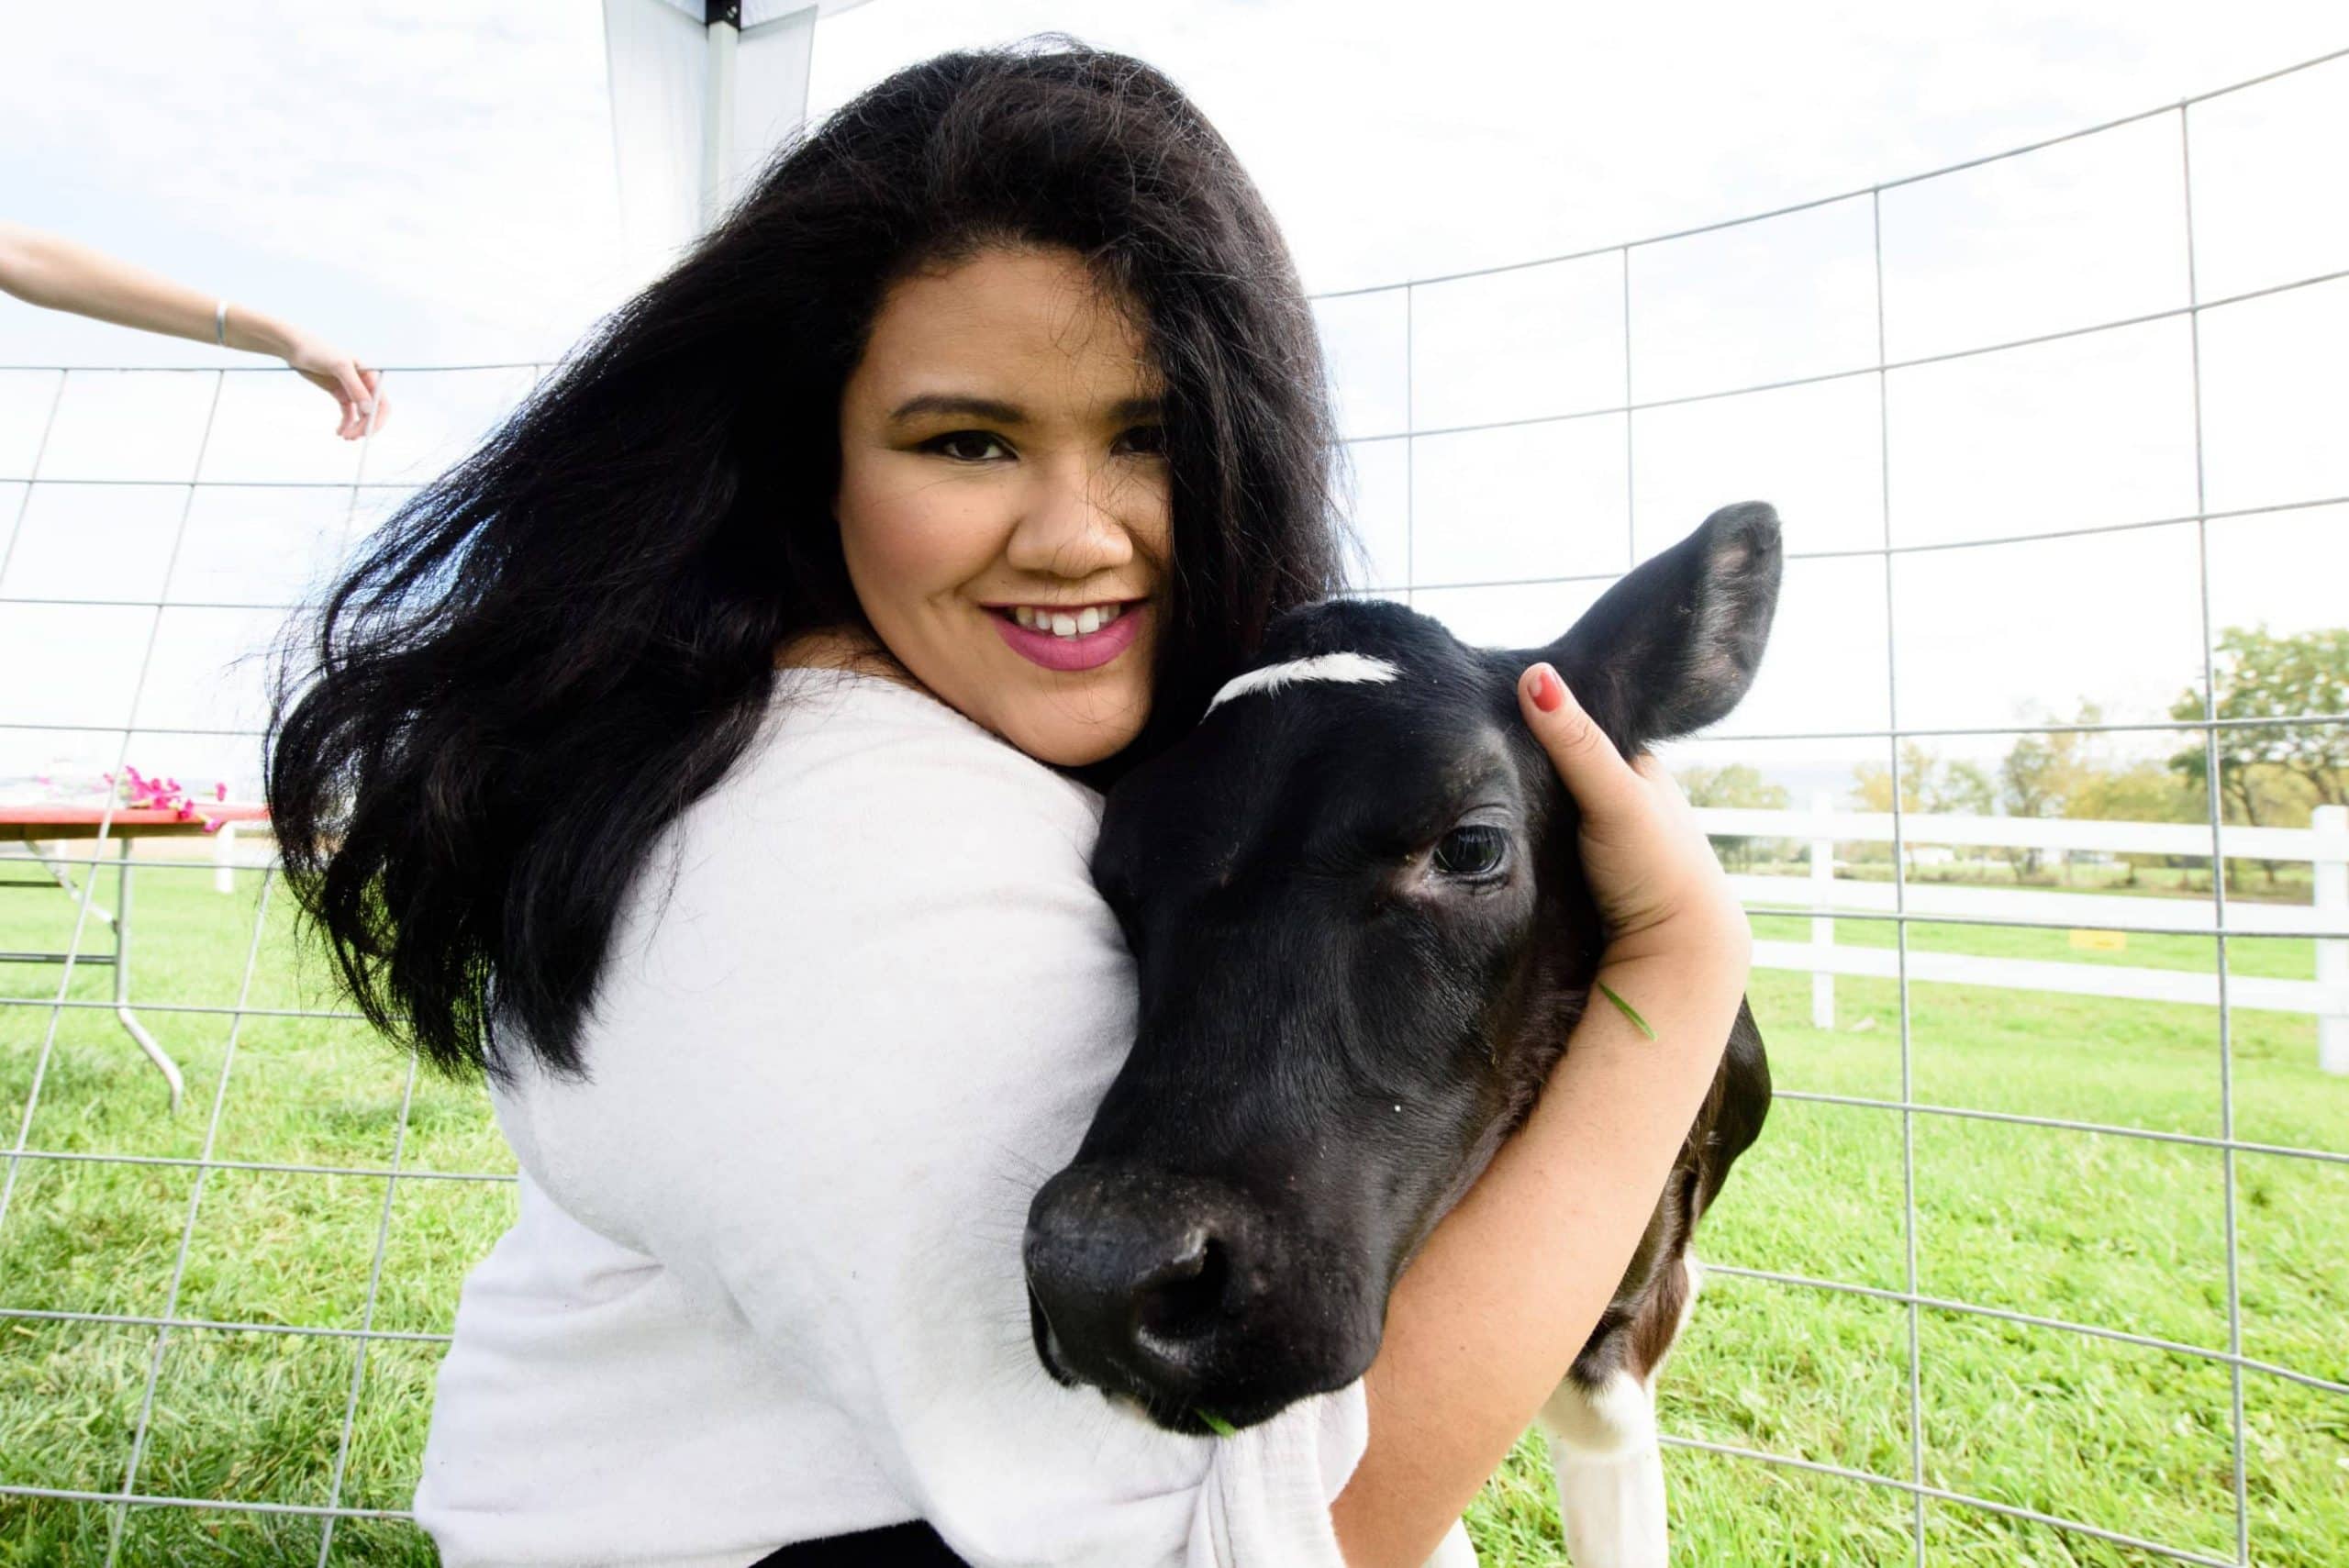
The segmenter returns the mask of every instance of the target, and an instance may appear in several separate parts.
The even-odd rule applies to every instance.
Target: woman
[[[451,1563],[748,1564],[823,1562],[1417,1564],[1433,1550],[1558,1379],[1606,1303],[1718,1061],[1746,971],[1744,920],[1669,782],[1623,764],[1544,665],[1526,673],[1524,709],[1585,808],[1585,856],[1616,929],[1608,972],[1662,1036],[1649,1043],[1619,1017],[1586,1018],[1535,1118],[1432,1239],[1394,1297],[1386,1348],[1365,1380],[1219,1441],[1169,1435],[1044,1377],[1029,1346],[1018,1233],[1034,1186],[1070,1153],[1130,1038],[1131,962],[1084,872],[1103,784],[1193,722],[1274,615],[1338,585],[1327,479],[1333,439],[1310,317],[1274,225],[1227,148],[1169,81],[1137,61],[1074,46],[943,56],[887,79],[782,154],[750,197],[469,461],[416,499],[328,604],[311,684],[277,722],[270,784],[289,873],[368,1015],[448,1069],[484,1071],[522,1170],[520,1220],[466,1283],[416,1504]]]
[[[41,307],[63,310],[107,322],[278,357],[306,380],[331,395],[341,409],[336,434],[351,441],[382,428],[389,417],[390,399],[379,393],[380,371],[362,368],[351,355],[288,323],[223,299],[212,300],[179,284],[53,234],[0,220],[0,290]]]

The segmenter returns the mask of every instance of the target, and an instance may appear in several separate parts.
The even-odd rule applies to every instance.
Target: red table
[[[132,906],[131,840],[141,838],[202,836],[207,822],[236,824],[267,821],[267,807],[256,805],[209,804],[199,808],[197,817],[184,819],[173,810],[45,803],[0,804],[0,846],[24,844],[29,855],[0,855],[0,861],[39,864],[49,875],[48,881],[0,879],[0,887],[58,887],[77,900],[84,896],[61,866],[42,854],[38,847],[42,841],[72,840],[110,840],[117,844],[117,896],[113,913],[90,904],[113,932],[113,950],[106,954],[0,950],[0,963],[75,963],[112,967],[114,973],[114,1005],[118,1021],[167,1079],[173,1113],[180,1107],[184,1084],[179,1068],[139,1020],[128,1003],[128,971]],[[98,866],[95,857],[87,863],[94,894]]]

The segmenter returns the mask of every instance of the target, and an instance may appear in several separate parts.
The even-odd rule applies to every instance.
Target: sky
[[[1546,641],[1616,573],[1733,499],[1774,499],[1795,552],[1771,653],[1753,695],[1693,758],[1750,760],[1797,784],[1843,779],[1883,741],[1768,742],[1735,738],[1885,727],[2011,726],[2099,702],[2110,717],[2153,721],[2201,671],[2202,554],[2197,494],[2216,512],[2206,544],[2211,623],[2340,624],[2349,508],[2259,509],[2348,495],[2349,280],[2285,290],[2183,319],[2188,284],[2177,116],[1759,224],[1404,291],[1379,286],[1576,253],[1853,191],[2175,101],[2349,45],[2335,10],[2310,5],[1592,6],[1309,0],[875,0],[818,26],[810,109],[821,115],[894,68],[942,49],[1058,29],[1152,60],[1191,92],[1265,192],[1310,289],[1319,303],[1374,576],[1476,642]],[[366,479],[415,484],[448,462],[635,284],[618,248],[600,6],[584,0],[196,7],[129,0],[111,9],[101,49],[71,7],[9,7],[0,22],[0,211],[281,315],[390,366],[518,365],[476,373],[393,372],[397,418],[364,456]],[[213,377],[76,374],[49,427],[54,373],[0,371],[0,777],[82,769],[117,739],[38,726],[122,724],[150,628],[157,638],[130,760],[250,783],[250,745],[164,731],[251,718],[259,647],[284,617],[264,606],[297,599],[396,491],[238,489],[237,481],[352,479],[361,456],[330,438],[327,400],[284,375]],[[2221,300],[2348,268],[2349,140],[2349,60],[2193,109],[2196,294]],[[0,300],[0,366],[220,365],[237,358]],[[212,419],[183,558],[162,571],[184,490],[19,484],[46,428],[45,478],[184,480]],[[2136,327],[1873,373],[1878,335],[1895,364],[2136,316]],[[2127,523],[2125,531],[1972,544]],[[1998,737],[1936,743],[1995,757]]]

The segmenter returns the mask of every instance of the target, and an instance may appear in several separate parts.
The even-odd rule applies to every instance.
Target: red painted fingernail
[[[1564,692],[1562,684],[1550,666],[1546,664],[1536,665],[1531,695],[1535,706],[1542,712],[1555,712],[1564,701]]]

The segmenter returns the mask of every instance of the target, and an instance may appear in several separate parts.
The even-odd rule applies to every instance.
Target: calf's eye
[[[1432,856],[1434,867],[1444,875],[1473,881],[1491,880],[1502,871],[1507,857],[1508,835],[1502,828],[1489,825],[1468,824],[1453,828],[1438,842]]]

